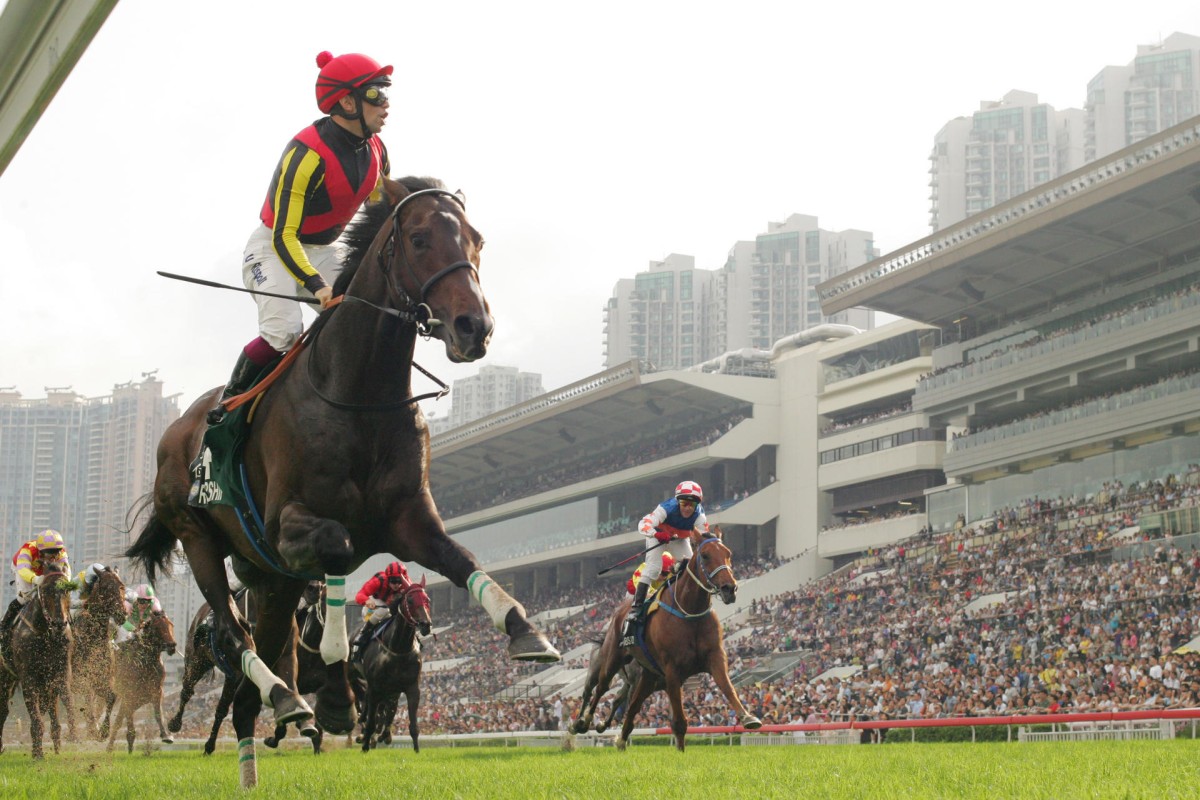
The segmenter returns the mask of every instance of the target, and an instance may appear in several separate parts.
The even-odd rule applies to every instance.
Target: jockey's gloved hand
[[[43,575],[35,575],[31,583],[36,586],[40,586],[43,583],[44,577]]]
[[[673,537],[671,532],[662,530],[660,530],[655,532],[654,537],[656,539],[661,543],[669,543]]]

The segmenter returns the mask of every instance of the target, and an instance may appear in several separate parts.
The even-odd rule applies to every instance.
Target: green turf
[[[688,797],[730,800],[769,798],[987,798],[1193,798],[1200,795],[1200,741],[1181,739],[1173,741],[1048,743],[906,744],[863,746],[690,747],[683,755],[666,746],[633,746],[623,754],[611,748],[582,748],[573,753],[542,747],[427,748],[417,755],[408,750],[378,750],[366,755],[355,749],[336,749],[317,757],[301,749],[274,751],[258,746],[259,787],[250,795],[256,798],[416,798],[603,798]],[[205,800],[240,796],[234,747],[225,743],[213,757],[191,752],[65,752],[33,764],[26,748],[0,754],[0,798],[109,798],[159,800]]]

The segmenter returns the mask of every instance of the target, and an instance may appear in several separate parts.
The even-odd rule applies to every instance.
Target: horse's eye
[[[414,232],[410,237],[410,241],[413,246],[419,249],[425,249],[428,245],[428,241],[426,236],[422,233],[418,232]]]

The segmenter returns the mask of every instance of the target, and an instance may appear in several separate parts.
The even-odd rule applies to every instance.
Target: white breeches
[[[662,556],[664,551],[670,552],[678,565],[683,559],[691,557],[693,551],[689,539],[675,539],[666,544],[655,548],[646,554],[645,567],[639,579],[639,583],[650,584],[660,576],[662,571]],[[652,536],[648,541],[655,541]]]
[[[279,258],[272,245],[272,231],[260,223],[251,235],[244,250],[243,269],[243,283],[247,289],[301,297],[313,297],[290,273]],[[254,295],[259,311],[259,332],[263,339],[279,352],[285,352],[291,348],[303,330],[302,303],[287,299]],[[328,245],[301,245],[311,263],[331,286],[343,268],[339,257],[343,248],[338,242]]]

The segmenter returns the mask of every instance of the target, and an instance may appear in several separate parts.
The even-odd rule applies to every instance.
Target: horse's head
[[[731,561],[732,555],[730,549],[723,543],[723,533],[720,526],[714,526],[707,536],[695,531],[692,535],[692,544],[695,554],[692,560],[702,576],[701,584],[707,583],[707,590],[714,594],[719,592],[723,601],[728,605],[736,600],[737,582],[732,572]]]
[[[156,651],[164,651],[169,655],[175,655],[177,645],[175,640],[173,623],[163,611],[154,611],[145,623],[146,634]]]
[[[421,583],[408,583],[391,602],[389,606],[393,614],[398,614],[405,622],[418,630],[422,636],[427,636],[432,632],[431,611],[431,602],[426,590],[426,577],[422,576]]]
[[[393,303],[398,309],[416,312],[419,332],[442,339],[449,359],[455,362],[475,361],[485,355],[493,328],[493,319],[480,285],[478,272],[483,238],[467,219],[463,196],[446,190],[439,181],[407,178],[400,181],[386,181],[387,194],[394,206],[388,223],[381,228],[372,247],[378,266],[388,277]]]
[[[313,580],[308,583],[303,591],[302,600],[305,606],[310,607],[315,606],[321,603],[325,596],[325,585],[323,581],[317,580]]]
[[[67,627],[70,620],[70,592],[78,587],[64,572],[52,571],[44,574],[37,588],[37,595],[45,620],[52,630],[61,630]]]
[[[99,618],[112,618],[119,624],[123,623],[127,617],[124,600],[126,588],[115,567],[106,567],[97,571],[95,583],[90,591],[85,605],[89,612]]]

